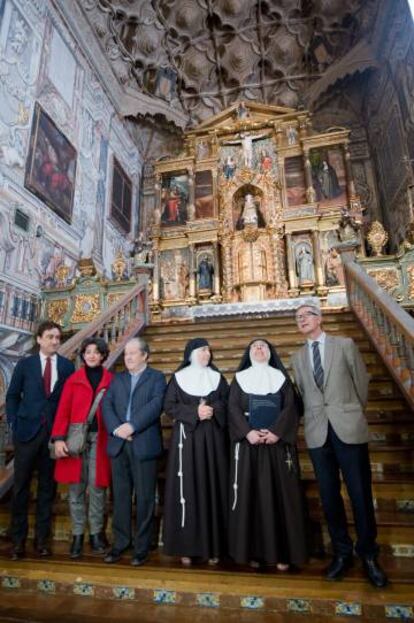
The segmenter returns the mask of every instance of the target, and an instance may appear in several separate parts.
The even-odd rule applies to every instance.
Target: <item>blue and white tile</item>
[[[43,580],[39,580],[38,584],[37,582],[37,587],[39,591],[46,593],[55,593],[56,589],[56,585],[55,582],[50,580],[45,579]]]
[[[354,602],[344,602],[340,601],[336,603],[335,612],[336,615],[355,616],[361,616],[362,612],[362,607],[360,603]]]
[[[21,588],[21,582],[20,578],[12,576],[6,576],[2,578],[2,587],[5,588],[12,589],[16,589]]]
[[[246,597],[241,597],[240,604],[242,608],[251,609],[260,609],[264,607],[264,600],[262,597],[254,596],[244,596]]]
[[[86,583],[78,582],[73,585],[73,590],[74,594],[80,595],[83,596],[94,596],[95,591],[95,587],[93,585]]]
[[[112,590],[115,598],[123,600],[131,600],[135,599],[135,589],[130,587],[119,586],[115,586]]]
[[[308,600],[300,599],[289,599],[287,602],[287,607],[288,611],[292,612],[301,613],[308,613],[312,611],[311,605],[309,601]]]
[[[196,601],[199,606],[215,608],[219,607],[220,603],[219,595],[214,593],[198,593],[196,596]]]
[[[177,596],[175,591],[171,591],[162,589],[155,589],[153,593],[153,599],[155,603],[160,604],[175,604],[176,602]]]
[[[414,614],[412,606],[393,604],[395,605],[385,605],[385,616],[388,618],[392,618],[406,621],[414,619]]]

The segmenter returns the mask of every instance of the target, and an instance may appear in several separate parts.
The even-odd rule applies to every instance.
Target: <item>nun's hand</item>
[[[200,420],[211,419],[213,415],[213,409],[212,407],[205,404],[200,404],[198,407],[198,416]]]
[[[255,445],[263,443],[263,439],[264,437],[263,435],[260,431],[252,429],[246,436],[247,441],[248,440],[251,445]]]
[[[268,444],[274,444],[278,442],[279,441],[279,437],[267,429],[261,429],[260,431],[263,435],[263,443]]]

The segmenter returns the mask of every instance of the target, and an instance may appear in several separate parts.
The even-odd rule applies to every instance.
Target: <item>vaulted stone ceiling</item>
[[[295,107],[301,104],[304,91],[334,62],[345,54],[366,27],[366,6],[376,4],[369,0],[82,0],[81,7],[95,33],[118,80],[125,89],[136,91],[168,103],[168,107],[186,116],[189,125],[197,123],[240,99],[252,100]]]

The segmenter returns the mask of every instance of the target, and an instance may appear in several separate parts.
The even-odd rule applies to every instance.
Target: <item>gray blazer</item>
[[[296,382],[304,402],[304,428],[306,442],[309,448],[322,447],[326,440],[329,421],[337,435],[345,444],[366,443],[368,439],[368,426],[363,410],[367,402],[369,377],[361,355],[353,340],[345,337],[334,337],[326,335],[324,358],[324,392],[320,391],[314,379],[307,344],[292,356],[291,362]]]

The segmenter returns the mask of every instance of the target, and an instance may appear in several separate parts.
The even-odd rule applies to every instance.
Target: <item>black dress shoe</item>
[[[112,549],[104,558],[104,562],[110,564],[118,562],[121,558],[121,556],[122,552],[116,549]]]
[[[46,542],[40,541],[35,541],[34,544],[34,548],[36,552],[37,555],[41,557],[46,557],[51,556],[51,551],[49,547]]]
[[[89,538],[90,542],[90,546],[93,552],[95,553],[104,554],[107,548],[107,543],[105,538],[103,534],[99,533],[97,534],[91,534]]]
[[[378,563],[375,558],[365,558],[362,560],[364,569],[368,578],[372,585],[378,588],[382,588],[386,586],[388,582],[388,578]]]
[[[75,559],[79,558],[82,554],[84,538],[84,537],[83,533],[82,535],[74,535],[73,538],[70,549],[70,557],[71,559]]]
[[[353,565],[353,560],[351,555],[346,557],[342,556],[334,556],[330,564],[325,571],[325,578],[332,581],[338,580],[342,579],[347,570]]]
[[[131,565],[135,567],[141,566],[142,565],[146,563],[148,559],[148,555],[136,555],[132,558],[131,563]]]
[[[11,560],[15,561],[25,557],[25,544],[23,543],[16,543],[18,544],[14,544],[12,549],[11,556]]]

